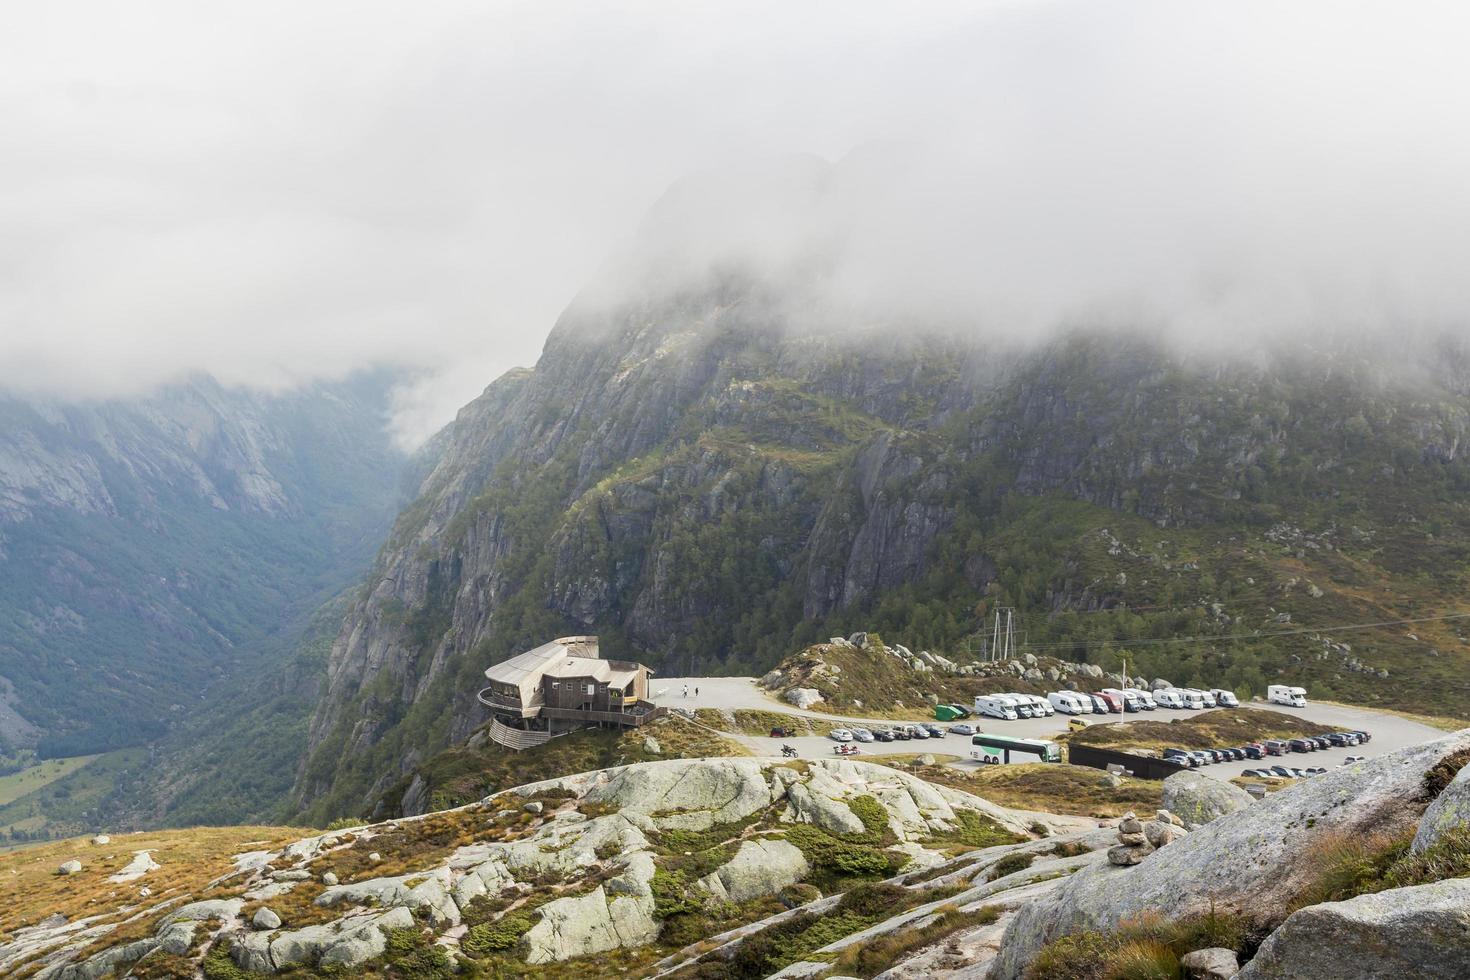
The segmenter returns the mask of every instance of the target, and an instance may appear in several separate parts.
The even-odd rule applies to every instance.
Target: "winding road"
[[[1392,714],[1344,705],[1310,702],[1304,709],[1254,702],[1250,706],[1300,716],[1334,730],[1363,730],[1372,734],[1372,741],[1361,747],[1337,748],[1270,759],[1267,763],[1252,761],[1205,766],[1201,772],[1225,781],[1266,763],[1298,767],[1319,766],[1332,769],[1351,755],[1374,756],[1444,736],[1444,731]],[[748,677],[656,678],[652,700],[669,708],[690,710],[699,708],[763,710],[824,721],[887,728],[899,722],[888,719],[838,715],[796,708],[771,696]],[[929,753],[965,756],[964,766],[980,764],[969,761],[970,738],[956,735],[927,740],[862,743],[862,755]],[[993,719],[967,719],[985,731],[1021,737],[1050,738],[1066,730],[1070,717],[1058,714],[1046,718],[1005,721]],[[723,733],[747,746],[758,755],[778,755],[782,744],[791,744],[805,758],[831,756],[834,743],[823,736],[801,736],[784,739]],[[1160,709],[1155,712],[1124,716],[1080,715],[1088,724],[1104,724],[1126,720],[1161,720],[1192,716],[1200,711]]]

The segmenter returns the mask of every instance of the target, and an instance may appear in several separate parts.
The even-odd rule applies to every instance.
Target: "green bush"
[[[1036,855],[1030,852],[1014,852],[1003,857],[992,866],[988,880],[995,880],[1029,868],[1035,859]]]
[[[850,842],[817,827],[801,824],[789,828],[785,833],[786,840],[800,849],[812,865],[856,877],[869,877],[890,871],[890,855],[870,845]]]
[[[467,954],[473,957],[478,957],[490,952],[513,948],[534,923],[526,916],[508,916],[497,921],[483,923],[472,926],[461,940],[461,949]]]
[[[654,873],[650,886],[655,901],[654,918],[667,919],[675,916],[700,912],[704,906],[703,898],[693,892],[684,871],[671,871],[659,868]]]
[[[387,933],[384,961],[391,969],[391,975],[406,980],[448,980],[454,973],[453,964],[445,950],[431,941],[425,933],[415,928],[404,928]]]
[[[229,956],[233,945],[228,939],[214,945],[205,957],[201,965],[204,980],[259,980],[262,975],[240,969]]]

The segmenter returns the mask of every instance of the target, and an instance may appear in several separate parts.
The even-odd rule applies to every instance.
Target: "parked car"
[[[1292,770],[1280,765],[1275,765],[1270,767],[1271,771],[1283,778],[1294,778]]]
[[[782,726],[771,727],[769,735],[773,738],[788,738],[793,737],[797,734],[794,728]]]
[[[922,740],[930,737],[928,731],[921,725],[911,725],[906,727],[912,738]]]
[[[1309,738],[1317,747],[1320,750],[1325,750],[1332,747],[1332,743],[1324,736],[1314,736]]]
[[[1203,751],[1196,750],[1191,752],[1191,756],[1197,760],[1202,765],[1206,765],[1213,764],[1216,760],[1209,754]]]
[[[1165,749],[1162,754],[1163,759],[1193,768],[1198,768],[1200,763],[1190,752],[1180,749]]]
[[[1255,760],[1259,760],[1264,758],[1266,754],[1263,744],[1259,743],[1249,743],[1243,747],[1248,758]]]
[[[1171,689],[1163,689],[1152,693],[1152,697],[1157,705],[1162,708],[1181,709],[1185,707],[1184,699],[1178,691]]]
[[[913,737],[907,726],[899,725],[890,730],[894,740],[909,740]]]
[[[881,742],[892,742],[895,737],[891,730],[881,728],[873,730],[873,736],[876,741]]]
[[[1313,776],[1323,774],[1327,772],[1327,769],[1323,767],[1310,767],[1305,770],[1305,773],[1309,776]]]
[[[975,727],[967,723],[962,723],[951,725],[949,729],[949,734],[954,734],[968,736],[973,736],[977,731]]]
[[[1343,761],[1342,765],[1347,765],[1366,760],[1366,757],[1353,755],[1355,756],[1349,756]]]
[[[1088,694],[1087,697],[1090,698],[1093,704],[1093,709],[1095,713],[1105,714],[1109,713],[1111,709],[1108,701],[1097,694]]]
[[[1287,744],[1290,750],[1294,752],[1309,752],[1314,750],[1314,746],[1305,739],[1298,738],[1289,740]]]
[[[850,730],[842,728],[838,728],[832,730],[829,734],[830,738],[840,743],[852,742],[853,738],[853,734]]]
[[[1267,740],[1263,744],[1266,754],[1270,756],[1279,756],[1283,755],[1289,750],[1286,742],[1281,740]]]
[[[874,741],[874,736],[867,728],[856,728],[852,730],[852,734],[855,741],[867,743]]]
[[[1352,733],[1359,736],[1361,742],[1365,744],[1371,740],[1371,734],[1365,731],[1360,730],[1356,730]]]
[[[1330,744],[1336,747],[1346,747],[1351,744],[1347,736],[1342,733],[1330,733],[1326,737]]]
[[[922,726],[931,738],[939,738],[943,737],[947,734],[946,730],[935,724],[930,723],[926,723]]]

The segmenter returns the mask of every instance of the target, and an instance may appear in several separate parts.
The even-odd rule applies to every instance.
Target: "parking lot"
[[[1196,771],[1226,781],[1248,770],[1272,764],[1303,768],[1311,766],[1334,768],[1353,755],[1372,757],[1443,736],[1442,731],[1398,716],[1350,706],[1309,702],[1303,709],[1250,701],[1249,707],[1280,711],[1318,723],[1330,731],[1365,730],[1373,736],[1366,746],[1333,748],[1307,753],[1294,753],[1266,760],[1214,764]],[[855,717],[798,709],[774,698],[755,685],[755,678],[722,677],[714,678],[662,678],[655,683],[653,701],[672,708],[754,709],[805,717],[831,723],[885,728],[904,723],[893,719]],[[862,743],[860,756],[926,753],[956,755],[968,760],[972,743],[969,736],[950,735],[939,739]],[[1058,714],[1048,717],[1005,721],[993,719],[964,719],[983,731],[1023,738],[1054,738],[1067,729],[1069,716]],[[833,757],[834,741],[817,735],[774,740],[764,736],[732,736],[760,755],[779,756],[782,743],[793,745],[802,758]],[[1189,717],[1202,713],[1193,709],[1159,709],[1152,712],[1078,716],[1085,724],[1104,724],[1137,720],[1163,720]],[[690,695],[682,695],[687,682]]]

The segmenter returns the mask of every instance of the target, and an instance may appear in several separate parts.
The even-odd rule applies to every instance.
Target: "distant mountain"
[[[380,541],[395,504],[403,461],[383,428],[389,377],[365,376],[276,395],[226,388],[200,377],[139,399],[68,404],[0,399],[0,694],[0,749],[12,754],[31,746],[43,756],[78,755],[145,743],[182,724],[217,688],[260,669],[265,648],[303,625],[310,612],[359,576]]]

